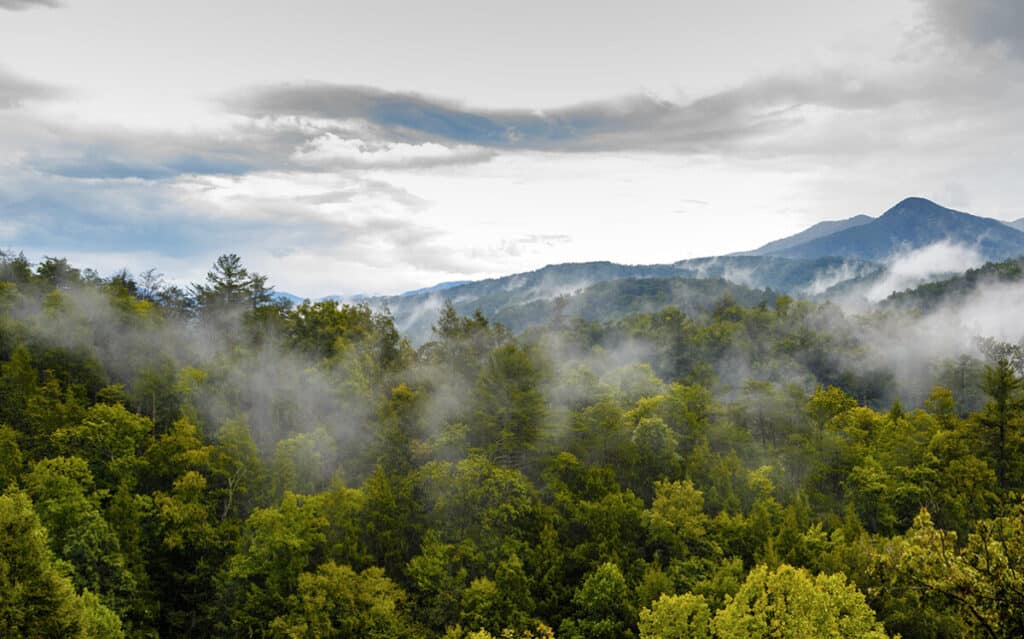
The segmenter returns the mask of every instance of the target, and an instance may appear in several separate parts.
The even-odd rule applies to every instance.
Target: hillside
[[[993,284],[1017,283],[1024,280],[1024,258],[997,262],[990,262],[977,269],[971,269],[960,275],[939,281],[923,284],[915,288],[893,294],[880,303],[881,308],[895,308],[926,313],[944,305],[963,303],[973,294],[979,291],[982,287]]]
[[[873,262],[835,257],[825,257],[808,260],[786,258],[775,256],[731,255],[719,257],[693,259],[677,262],[676,266],[690,278],[719,278],[754,288],[772,290],[798,296],[806,296],[818,294],[840,282],[853,278],[864,277],[882,270],[882,266]]]
[[[388,307],[401,331],[416,344],[430,338],[431,325],[447,299],[459,313],[469,314],[479,310],[486,316],[518,329],[548,321],[556,297],[567,295],[574,301],[566,313],[574,317],[574,309],[592,309],[595,318],[602,313],[616,316],[624,309],[653,311],[659,298],[685,309],[691,307],[690,297],[695,294],[701,299],[731,294],[743,299],[761,296],[752,289],[768,289],[800,296],[812,295],[848,278],[866,275],[879,270],[879,266],[869,262],[839,258],[822,258],[814,260],[796,260],[771,256],[725,256],[688,260],[666,265],[624,265],[602,262],[551,265],[535,271],[437,289],[365,300],[374,308]],[[674,281],[645,288],[636,281],[650,278]],[[621,280],[633,280],[632,284],[621,286],[603,286],[589,293],[592,286]],[[703,284],[680,284],[681,279],[711,281]],[[588,292],[576,302],[576,293]],[[596,299],[603,299],[604,309],[596,303]]]
[[[488,317],[519,333],[531,327],[550,323],[558,317],[591,321],[612,321],[637,313],[654,313],[672,305],[690,316],[704,316],[716,304],[727,296],[742,306],[750,307],[762,302],[772,302],[774,295],[719,279],[693,279],[679,277],[672,278],[623,279],[597,283],[577,293],[559,298],[538,300],[515,306],[506,307]]]

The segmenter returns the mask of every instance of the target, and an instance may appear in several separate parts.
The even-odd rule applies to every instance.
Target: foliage
[[[250,272],[234,254],[219,258],[204,282],[185,289],[168,286],[156,272],[103,277],[54,257],[37,264],[7,253],[0,255],[0,598],[0,635],[48,637],[424,637],[529,639],[547,637],[1014,637],[1024,635],[1024,512],[1024,406],[1022,345],[980,339],[976,353],[929,362],[906,376],[873,362],[865,327],[880,319],[847,317],[833,306],[701,280],[655,280],[699,265],[659,268],[556,301],[534,300],[517,320],[533,327],[516,335],[494,319],[514,315],[508,283],[480,283],[480,312],[434,299],[432,340],[414,350],[386,308],[321,301],[291,305],[276,301],[265,276]],[[564,283],[583,272],[622,276],[612,265],[569,266],[545,273]],[[804,277],[779,262],[776,275],[793,283]],[[1013,263],[993,268],[1013,280]],[[540,286],[545,272],[528,276],[529,287]]]

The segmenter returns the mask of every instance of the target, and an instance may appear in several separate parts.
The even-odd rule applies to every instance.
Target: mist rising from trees
[[[832,305],[776,296],[742,305],[727,294],[685,313],[671,306],[607,321],[579,319],[557,304],[547,322],[516,335],[480,313],[467,316],[441,305],[429,341],[414,349],[387,312],[326,301],[293,306],[275,299],[269,280],[231,254],[219,258],[204,281],[185,289],[165,285],[156,271],[103,277],[51,257],[38,264],[5,253],[0,264],[0,562],[0,634],[49,636],[486,637],[755,637],[784,624],[793,636],[1020,637],[1024,526],[1019,495],[1024,486],[1024,355],[993,297],[1006,292],[987,285],[926,315],[893,309],[855,317]],[[970,331],[971,318],[985,312],[1007,332]],[[778,592],[798,603],[781,607]]]

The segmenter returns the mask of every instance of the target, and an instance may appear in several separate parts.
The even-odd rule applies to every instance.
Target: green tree
[[[927,510],[922,510],[909,531],[884,549],[888,557],[885,563],[893,570],[894,586],[917,592],[924,592],[940,600],[953,610],[961,621],[963,636],[972,637],[1010,638],[1024,636],[1024,507],[1020,507],[1014,515],[978,521],[964,543],[959,543],[956,533],[936,528]]]
[[[329,561],[321,565],[314,572],[305,572],[298,576],[297,593],[288,599],[287,612],[271,621],[268,636],[290,639],[326,639],[356,637],[371,639],[397,639],[422,636],[406,612],[406,594],[386,576],[380,568],[370,568],[358,574],[348,565],[339,565]]]
[[[1020,446],[1020,431],[1024,416],[1024,399],[1021,395],[1022,383],[1009,356],[1001,355],[985,367],[982,377],[982,389],[991,399],[984,407],[977,420],[989,444],[1000,486],[1007,489],[1011,478],[1018,480],[1015,466],[1010,465],[1014,454]]]
[[[0,496],[0,636],[64,639],[119,639],[123,636],[120,619],[87,590],[82,596],[77,595],[70,579],[61,572],[48,545],[46,533],[27,495],[19,491],[8,491]]]
[[[457,545],[442,542],[439,534],[432,530],[425,534],[420,554],[411,559],[406,569],[406,573],[412,585],[411,589],[414,599],[414,614],[424,625],[437,631],[456,624],[462,605],[462,597],[466,589],[469,574],[466,565],[473,562],[474,549],[471,542],[465,541]]]
[[[23,456],[17,442],[17,433],[7,425],[0,425],[0,491],[16,481],[21,473],[23,464]]]
[[[695,488],[692,482],[688,480],[683,482],[675,481],[671,482],[657,481],[654,485],[654,496],[651,507],[644,514],[644,523],[651,543],[664,557],[677,559],[696,556],[711,560],[721,555],[721,550],[707,538],[708,528],[711,522],[704,510],[703,494]]]
[[[528,351],[514,343],[508,343],[492,352],[476,384],[476,408],[471,433],[472,443],[491,453],[500,465],[521,470],[525,468],[527,454],[533,449],[540,432],[547,407],[541,389],[542,374]]]
[[[635,636],[631,628],[635,625],[635,612],[632,608],[627,584],[623,575],[618,566],[610,562],[602,565],[586,577],[583,583],[576,591],[572,600],[576,610],[573,616],[564,620],[560,627],[559,636],[568,639],[623,639]]]
[[[243,265],[240,257],[233,253],[219,256],[205,278],[205,284],[192,284],[192,292],[202,313],[224,312],[234,309],[250,310],[269,303],[272,299],[272,288],[265,287],[266,277],[255,273],[250,273]]]
[[[784,565],[773,571],[762,565],[752,570],[739,590],[715,616],[713,626],[716,636],[731,639],[761,638],[792,639],[826,638],[831,639],[885,639],[887,636],[862,594],[840,574],[811,576],[807,571]]]
[[[111,489],[122,481],[135,485],[139,455],[144,451],[153,428],[152,422],[147,418],[129,412],[122,404],[96,404],[88,409],[80,423],[58,429],[52,437],[57,452],[62,455],[77,455],[88,461],[93,476],[101,488]]]
[[[647,417],[640,420],[633,433],[632,441],[637,451],[637,470],[638,482],[636,486],[637,493],[647,501],[652,500],[656,480],[672,480],[679,475],[679,456],[676,451],[677,441],[673,432],[660,417]]]
[[[249,516],[238,550],[226,563],[221,581],[221,612],[228,617],[222,621],[223,628],[231,633],[245,636],[260,635],[273,619],[287,613],[290,598],[298,593],[299,575],[312,568],[325,553],[327,519],[319,511],[320,501],[286,493],[280,505],[274,508],[257,509]]]
[[[118,537],[102,513],[97,495],[93,491],[93,478],[85,461],[76,457],[58,457],[37,462],[25,477],[25,486],[34,503],[40,519],[49,532],[49,540],[54,553],[73,567],[73,582],[81,589],[87,588],[104,596],[111,601],[120,599],[123,606],[134,594],[135,584],[121,551]]]
[[[641,610],[638,623],[640,639],[711,639],[711,612],[708,605],[702,596],[687,593],[682,595],[663,595],[648,608]]]

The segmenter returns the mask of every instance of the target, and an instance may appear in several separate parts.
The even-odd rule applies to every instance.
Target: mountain
[[[673,264],[625,265],[608,262],[572,263],[550,265],[531,272],[449,286],[440,285],[423,291],[365,300],[374,308],[390,310],[398,327],[417,344],[430,338],[430,330],[445,302],[450,301],[458,313],[465,315],[479,310],[487,317],[517,330],[550,319],[554,299],[566,295],[570,304],[564,311],[568,317],[599,315],[602,299],[609,314],[616,317],[619,308],[642,308],[653,312],[652,304],[675,305],[685,310],[699,307],[709,298],[730,294],[738,299],[761,298],[765,290],[802,296],[815,295],[843,280],[869,274],[880,269],[879,265],[864,261],[830,257],[811,260],[792,259],[773,256],[723,256],[680,261]],[[635,282],[648,279],[673,280],[672,284],[644,284]],[[630,279],[633,284],[619,286],[607,284]],[[712,283],[679,284],[680,279],[695,282],[707,280]]]
[[[1024,232],[1024,217],[1011,222],[1006,222],[1006,226],[1007,225],[1017,230]]]
[[[607,262],[591,262],[550,265],[534,271],[455,285],[449,287],[437,286],[418,292],[372,298],[365,300],[374,308],[389,308],[398,327],[416,343],[429,339],[430,330],[446,300],[451,301],[456,310],[463,315],[479,310],[492,319],[503,309],[541,300],[546,300],[580,291],[598,282],[632,278],[673,277],[680,275],[675,265],[624,265]]]
[[[797,234],[768,243],[757,249],[744,253],[739,253],[735,255],[771,255],[832,234],[841,231],[870,223],[875,219],[863,214],[846,219],[820,222]]]
[[[271,294],[275,301],[281,301],[290,303],[293,305],[297,305],[301,303],[306,299],[297,295],[282,291],[275,291]]]
[[[1024,255],[1024,232],[1008,229],[1005,223],[989,218],[980,217],[949,209],[923,198],[912,197],[902,201],[874,220],[796,245],[779,250],[771,250],[770,255],[794,258],[817,258],[827,256],[836,256],[866,260],[883,261],[896,254],[942,242],[970,246],[979,252],[985,260],[996,261]]]
[[[694,279],[683,277],[670,278],[631,278],[601,282],[561,299],[544,299],[506,307],[487,317],[518,333],[531,327],[550,323],[560,315],[566,319],[578,318],[589,321],[603,321],[616,320],[636,313],[654,313],[672,305],[689,316],[705,316],[723,297],[728,297],[742,306],[753,306],[763,302],[767,304],[774,301],[775,295],[720,279]]]
[[[466,284],[471,283],[471,280],[460,280],[456,281],[444,282],[430,287],[417,289],[404,292],[399,294],[399,296],[409,296],[446,290],[452,288]]]
[[[565,317],[614,318],[628,312],[657,310],[657,305],[676,305],[690,314],[728,293],[743,303],[772,299],[776,293],[812,298],[861,300],[869,306],[894,290],[902,290],[958,272],[973,264],[951,263],[950,252],[930,255],[942,243],[968,246],[989,261],[1024,254],[1024,234],[997,221],[954,211],[920,198],[907,198],[876,219],[865,215],[817,224],[799,234],[770,243],[750,253],[684,260],[672,264],[626,265],[604,262],[553,264],[534,271],[479,281],[449,282],[392,296],[349,298],[345,302],[362,301],[377,309],[389,308],[399,329],[415,343],[426,341],[442,307],[449,301],[462,316],[478,311],[516,331],[552,320],[557,308]],[[924,265],[914,262],[909,269],[899,259],[881,263],[894,255],[926,247]]]
[[[728,255],[719,257],[690,259],[674,263],[682,275],[693,278],[719,278],[738,284],[757,289],[768,289],[802,297],[820,294],[839,283],[854,278],[862,278],[881,271],[883,267],[874,262],[836,257],[824,257],[811,260],[785,258],[776,256]]]

